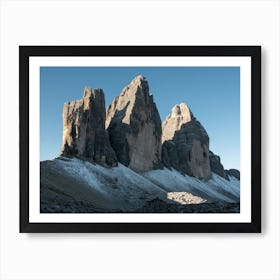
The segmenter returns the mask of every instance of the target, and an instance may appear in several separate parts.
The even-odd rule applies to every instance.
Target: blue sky
[[[40,160],[52,159],[58,156],[60,151],[62,138],[62,112],[64,102],[81,99],[85,85],[94,88],[102,88],[105,94],[106,108],[111,102],[134,77],[141,74],[145,76],[149,83],[150,91],[154,96],[162,121],[164,121],[174,105],[184,102],[189,106],[194,115],[201,123],[207,131],[210,138],[210,150],[219,155],[223,164],[226,169],[233,168],[239,169],[240,164],[240,67],[41,67],[40,72]]]

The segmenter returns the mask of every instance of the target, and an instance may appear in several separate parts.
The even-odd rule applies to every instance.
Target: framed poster
[[[261,47],[257,46],[19,46],[20,78],[20,232],[261,232]]]

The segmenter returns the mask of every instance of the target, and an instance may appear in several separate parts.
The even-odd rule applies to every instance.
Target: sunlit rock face
[[[153,96],[149,92],[149,86],[147,80],[142,76],[138,76],[133,79],[129,85],[125,87],[121,93],[116,97],[107,109],[106,125],[109,135],[111,144],[117,155],[118,161],[136,172],[141,172],[161,167],[161,144],[162,130],[160,117],[156,105],[153,100]]]
[[[200,123],[194,116],[186,104],[182,103],[174,106],[170,115],[168,115],[162,126],[162,161],[165,166],[169,168],[173,168],[181,172],[198,178],[207,180],[211,178],[211,171],[209,157],[209,138],[207,132]]]
[[[93,90],[86,86],[82,99],[64,103],[63,114],[63,134],[61,155],[68,156],[75,156],[94,161],[108,167],[117,165],[117,158],[115,153],[110,144],[108,134],[105,128],[105,100],[103,91],[100,89]]]
[[[180,130],[182,125],[186,123],[192,121],[193,117],[192,113],[187,105],[183,103],[179,104],[181,105],[176,105],[172,108],[172,112],[167,117],[165,121],[164,121],[162,125],[163,133],[162,138],[162,142],[164,142],[168,140],[172,140],[176,131]]]

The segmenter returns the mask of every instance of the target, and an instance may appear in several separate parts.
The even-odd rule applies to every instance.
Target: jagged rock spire
[[[167,140],[172,140],[174,136],[175,131],[179,130],[183,124],[187,123],[193,119],[193,115],[189,108],[185,103],[180,103],[182,104],[176,105],[172,108],[172,113],[167,116],[166,120],[162,123],[162,128],[164,132],[162,136],[162,142],[166,141]]]
[[[133,170],[138,172],[150,170],[159,167],[161,164],[161,138],[162,134],[161,121],[156,105],[153,100],[153,96],[149,92],[149,86],[147,80],[141,75],[134,78],[129,85],[125,87],[121,93],[116,97],[107,109],[106,125],[110,138],[111,144],[117,155],[118,161],[127,166]]]
[[[227,179],[229,175],[223,167],[218,156],[209,151],[209,138],[205,129],[196,119],[188,106],[184,103],[175,105],[162,125],[157,108],[149,91],[149,86],[145,76],[139,75],[132,80],[113,101],[105,113],[105,101],[102,89],[93,90],[89,87],[85,88],[82,99],[65,103],[63,111],[63,135],[61,155],[68,156],[76,156],[99,163],[105,166],[115,166],[119,162],[137,172],[146,171],[164,166],[178,170],[183,173],[202,179],[209,179],[212,171]],[[232,173],[237,179],[239,175],[234,169]]]
[[[207,132],[200,123],[194,117],[189,108],[186,104],[182,103],[179,105],[175,105],[172,110],[172,112],[167,118],[162,127],[163,131],[162,140],[162,161],[165,166],[176,169],[183,173],[202,179],[209,179],[211,176],[211,171],[209,159],[209,138]]]
[[[83,94],[83,98],[79,100],[64,103],[63,114],[63,135],[61,155],[68,156],[76,156],[94,161],[106,166],[113,166],[117,165],[117,160],[116,155],[110,144],[108,135],[105,129],[105,103],[103,90],[99,89],[92,90],[91,88],[86,87]]]

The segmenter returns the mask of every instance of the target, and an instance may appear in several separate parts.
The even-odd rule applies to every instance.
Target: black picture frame
[[[224,233],[261,233],[261,46],[19,46],[19,105],[20,127],[20,232],[23,233],[75,233],[181,233],[211,233],[215,232]],[[114,56],[224,56],[247,56],[251,58],[251,187],[251,209],[251,222],[247,223],[137,223],[33,223],[29,221],[29,126],[29,58],[33,56],[103,56],[107,57]]]

